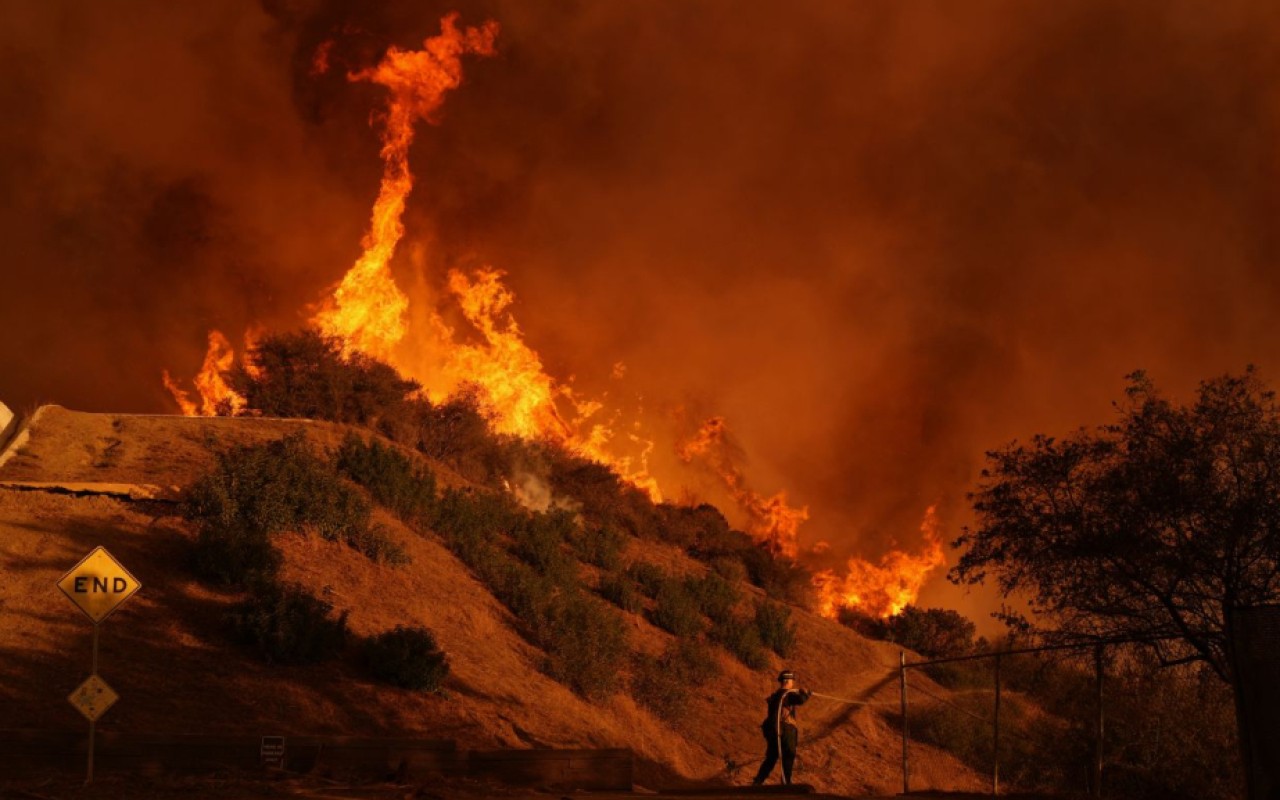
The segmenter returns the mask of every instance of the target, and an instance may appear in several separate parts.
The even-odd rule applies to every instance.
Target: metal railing
[[[902,756],[902,790],[904,794],[912,792],[911,726],[913,700],[921,706],[919,698],[989,729],[989,793],[997,796],[1001,792],[1002,697],[1004,693],[1002,667],[1015,657],[1061,651],[1093,651],[1091,750],[1086,785],[1091,796],[1101,797],[1104,759],[1106,653],[1109,647],[1153,642],[1153,639],[1115,638],[1099,638],[1090,640],[987,652],[921,661],[909,661],[905,650],[900,653],[899,673]],[[945,665],[984,661],[991,664],[990,688],[948,693],[950,697],[931,691],[923,681],[910,681],[907,672]],[[990,695],[989,713],[980,713],[957,702],[965,695]]]

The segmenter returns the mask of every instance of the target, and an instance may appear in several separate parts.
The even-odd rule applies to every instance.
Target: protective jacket
[[[812,694],[809,690],[791,690],[779,689],[767,698],[767,716],[761,726],[767,734],[774,734],[784,726],[795,727],[797,721],[796,708],[809,700]]]

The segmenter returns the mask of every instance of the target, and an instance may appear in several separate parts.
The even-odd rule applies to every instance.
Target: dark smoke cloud
[[[813,511],[806,535],[873,557],[895,538],[910,546],[925,506],[938,500],[949,531],[965,520],[963,496],[987,450],[1013,438],[1104,422],[1129,370],[1146,367],[1169,390],[1185,394],[1197,380],[1254,362],[1280,377],[1277,250],[1280,10],[1262,3],[858,3],[634,2],[538,4],[514,1],[465,3],[464,22],[500,21],[499,56],[468,64],[466,85],[448,99],[439,126],[419,133],[401,276],[437,281],[446,267],[489,264],[506,269],[520,300],[515,312],[553,373],[628,402],[641,392],[650,426],[661,430],[675,410],[724,414],[748,454],[747,473],[761,492],[784,488]],[[347,83],[344,72],[372,63],[387,45],[416,46],[451,3],[271,2],[256,10],[232,3],[6,6],[0,42],[1,237],[8,247],[0,312],[0,398],[21,404],[41,397],[84,408],[163,410],[158,370],[194,371],[209,325],[236,333],[252,319],[287,327],[354,258],[378,177],[377,143],[368,118],[381,99],[376,87]],[[312,76],[314,50],[331,39],[331,71]],[[672,452],[662,451],[659,474],[683,475]],[[617,360],[629,365],[622,382],[608,378]]]

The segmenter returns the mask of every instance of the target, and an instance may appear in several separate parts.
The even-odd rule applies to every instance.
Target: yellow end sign
[[[140,582],[130,573],[103,547],[99,546],[62,577],[57,586],[96,624],[102,621],[140,588]]]
[[[79,686],[68,698],[69,702],[81,712],[89,721],[94,722],[119,699],[117,693],[97,675],[93,675]]]

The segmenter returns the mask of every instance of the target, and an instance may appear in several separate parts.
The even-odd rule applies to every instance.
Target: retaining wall
[[[462,776],[493,779],[513,785],[565,789],[631,791],[633,782],[633,754],[627,749],[566,750],[509,750],[459,751],[454,740],[284,736],[283,768],[296,773],[314,772],[422,779],[434,776]],[[238,735],[97,733],[95,745],[95,774],[115,772],[140,773],[200,772],[231,768],[246,770],[266,768],[263,737]],[[88,732],[0,730],[0,775],[15,776],[61,772],[80,774],[87,770]]]

